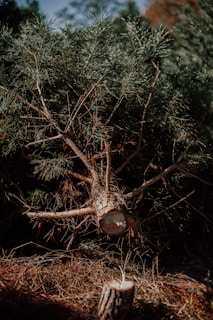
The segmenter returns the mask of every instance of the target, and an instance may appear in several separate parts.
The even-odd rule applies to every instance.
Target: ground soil
[[[121,279],[121,270],[122,262],[115,259],[107,252],[100,252],[95,248],[82,248],[76,251],[51,250],[44,254],[16,258],[13,251],[8,256],[3,252],[0,261],[0,320],[43,320],[97,319],[97,307],[104,282],[113,279]],[[213,291],[211,281],[207,274],[203,278],[187,273],[182,270],[174,271],[158,270],[157,263],[148,268],[143,261],[136,263],[129,261],[125,269],[126,278],[134,280],[136,288],[133,304],[127,319],[156,320],[171,319],[184,320],[188,319],[207,320],[213,319]]]

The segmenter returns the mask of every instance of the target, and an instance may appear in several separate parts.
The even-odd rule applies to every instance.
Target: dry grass
[[[81,319],[97,319],[96,311],[103,283],[107,280],[122,278],[119,266],[116,262],[110,263],[111,258],[105,253],[97,257],[94,249],[94,254],[90,252],[91,258],[85,257],[84,251],[72,252],[55,251],[45,255],[24,258],[2,257],[0,260],[0,308],[1,320],[28,319],[32,320],[37,319],[53,320],[56,319],[64,320]],[[135,279],[136,289],[133,306],[128,319],[142,319],[146,320],[171,319],[190,319],[209,320],[213,318],[213,311],[206,297],[210,289],[204,284],[186,275],[180,273],[174,274],[154,274],[153,269],[144,270],[143,266],[130,265],[127,272],[127,278]]]

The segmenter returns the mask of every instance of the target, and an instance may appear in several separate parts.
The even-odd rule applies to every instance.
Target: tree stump
[[[98,307],[98,316],[100,320],[125,320],[128,314],[128,312],[132,304],[134,296],[134,292],[135,286],[133,281],[118,281],[114,280],[104,284],[101,296]]]

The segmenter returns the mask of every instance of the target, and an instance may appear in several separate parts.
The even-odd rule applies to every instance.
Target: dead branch
[[[95,209],[91,207],[87,207],[85,208],[75,209],[66,211],[58,212],[53,212],[41,211],[35,212],[31,211],[27,211],[23,214],[26,214],[29,218],[49,219],[62,219],[66,218],[79,217],[92,214],[95,214]]]

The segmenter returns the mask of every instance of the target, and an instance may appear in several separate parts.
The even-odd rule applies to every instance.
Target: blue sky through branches
[[[70,0],[38,0],[41,11],[44,13],[48,20],[51,19],[51,20],[55,20],[56,18],[56,13],[65,7],[69,7],[69,4]],[[141,13],[143,13],[145,8],[145,3],[146,5],[147,0],[135,0],[135,2],[137,5],[137,6]],[[26,4],[26,0],[16,0],[16,1],[19,6],[22,5]]]

